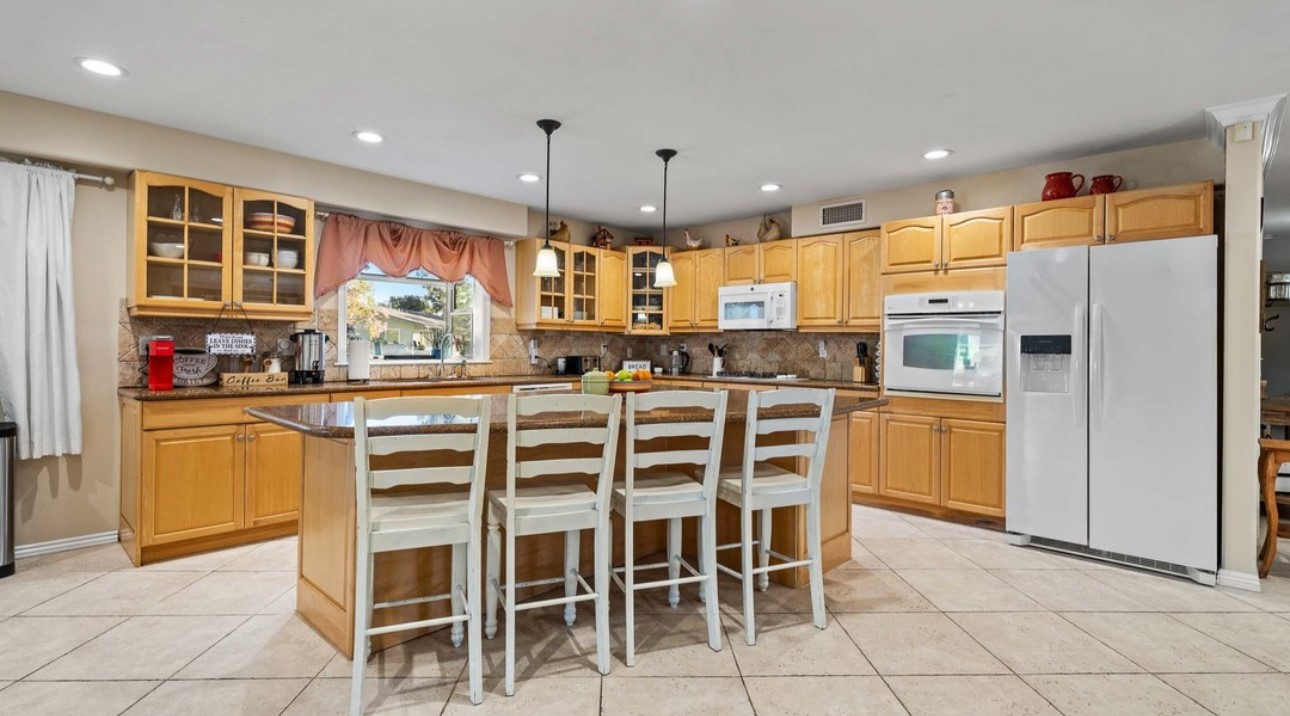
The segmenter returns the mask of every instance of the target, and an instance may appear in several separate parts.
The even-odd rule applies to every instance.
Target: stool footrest
[[[375,609],[384,609],[446,600],[451,598],[451,593],[401,600],[375,603],[372,608]]]
[[[518,603],[514,606],[516,611],[521,611],[551,606],[567,604],[593,600],[600,596],[594,592],[586,594],[578,595],[571,597],[559,597],[533,602]]]
[[[764,567],[754,568],[751,573],[755,575],[787,569],[809,566],[814,562],[810,559],[798,560],[780,564],[775,564]]]
[[[675,579],[668,579],[639,583],[633,585],[633,590],[640,590],[694,583],[707,580],[709,578],[705,575],[685,577],[679,577]]]
[[[368,636],[372,636],[427,627],[438,626],[459,622],[469,621],[469,615],[455,615],[450,616],[371,628],[366,631]]]

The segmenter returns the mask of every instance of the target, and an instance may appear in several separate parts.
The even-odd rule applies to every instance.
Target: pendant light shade
[[[537,254],[533,276],[541,278],[558,278],[560,274],[557,253],[551,244],[550,211],[550,178],[551,136],[553,132],[561,126],[561,122],[551,119],[538,120],[537,125],[546,133],[546,172],[545,176],[546,188],[545,215],[546,239],[544,244]]]
[[[666,248],[668,167],[670,160],[678,153],[673,149],[658,149],[655,154],[662,159],[664,164],[664,184],[662,210],[663,244]],[[654,288],[660,288],[673,287],[677,285],[674,269],[671,263],[664,254],[663,258],[656,267],[654,275]]]

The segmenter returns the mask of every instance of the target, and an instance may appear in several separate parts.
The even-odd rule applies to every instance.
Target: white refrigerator
[[[1219,427],[1219,379],[1218,248],[1215,235],[1188,238],[1014,252],[1008,257],[1006,527],[1014,540],[1191,576],[1211,585],[1218,567]]]

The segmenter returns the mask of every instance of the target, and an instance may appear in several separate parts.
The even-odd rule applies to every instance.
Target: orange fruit
[[[609,370],[605,371],[606,378],[610,381],[614,381],[616,377],[615,371]]]

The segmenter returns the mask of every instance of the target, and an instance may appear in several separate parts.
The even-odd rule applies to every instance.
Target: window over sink
[[[445,350],[444,359],[450,361],[485,362],[489,360],[490,297],[470,275],[457,282],[445,281],[419,268],[402,278],[388,276],[369,263],[358,276],[342,285],[338,292],[338,325],[343,328],[342,340],[338,341],[338,360],[343,364],[347,362],[348,341],[366,339],[372,341],[372,358],[374,363],[401,363],[440,360],[441,350]],[[444,338],[450,334],[454,337],[451,343]]]

